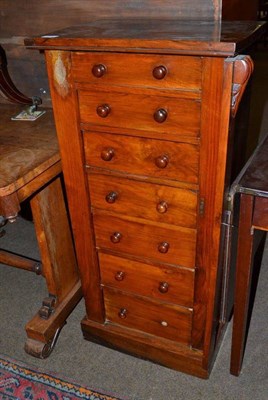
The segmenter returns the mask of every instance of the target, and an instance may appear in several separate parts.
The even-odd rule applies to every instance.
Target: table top
[[[242,193],[251,194],[255,196],[268,197],[268,136],[264,137],[243,169],[241,173],[237,179],[236,187],[236,191]]]
[[[172,19],[124,18],[114,19],[93,20],[89,23],[64,29],[34,38],[25,39],[26,46],[41,49],[49,49],[54,48],[78,50],[94,50],[109,51],[150,52],[166,52],[176,54],[190,54],[228,56],[233,56],[256,41],[265,30],[265,23],[254,21],[247,22],[243,21],[213,21]]]
[[[12,193],[32,180],[56,163],[60,161],[56,132],[54,124],[53,113],[51,109],[46,109],[46,113],[35,121],[12,121],[11,117],[16,115],[21,111],[27,107],[7,104],[0,104],[0,197],[5,196]]]

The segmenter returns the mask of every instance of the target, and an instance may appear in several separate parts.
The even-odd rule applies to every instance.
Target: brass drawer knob
[[[169,159],[167,155],[162,155],[158,157],[155,160],[155,164],[158,168],[162,169],[166,168],[169,162]]]
[[[168,205],[166,201],[160,201],[157,205],[156,209],[157,209],[158,212],[162,214],[162,213],[166,213],[168,209]]]
[[[158,245],[158,250],[159,252],[164,254],[168,252],[170,246],[168,242],[163,242]]]
[[[120,242],[122,237],[122,234],[119,232],[114,232],[110,237],[111,242],[115,244]]]
[[[161,65],[156,67],[153,70],[153,77],[156,79],[160,80],[164,78],[165,78],[165,77],[167,73],[167,68],[165,66]]]
[[[111,110],[110,106],[107,104],[102,104],[104,105],[99,105],[96,110],[98,115],[100,116],[98,117],[105,118],[110,114]]]
[[[123,281],[125,277],[125,272],[121,271],[117,271],[115,274],[115,280],[119,281]]]
[[[96,78],[100,78],[101,77],[106,73],[107,69],[105,65],[101,64],[97,64],[92,67],[92,73]]]
[[[169,288],[169,284],[166,282],[160,282],[159,286],[158,288],[159,292],[163,293],[167,293]]]
[[[112,191],[113,192],[109,192],[106,196],[105,199],[107,203],[111,203],[109,204],[115,203],[116,199],[118,198],[118,194],[117,193]]]
[[[118,315],[121,319],[125,319],[127,316],[127,309],[123,308],[121,308],[118,313]]]
[[[107,161],[111,161],[115,154],[114,149],[111,148],[107,148],[105,149],[101,152],[101,156],[102,160]]]
[[[162,123],[166,121],[168,114],[168,113],[165,109],[161,108],[161,109],[156,110],[154,114],[154,120],[158,123]]]

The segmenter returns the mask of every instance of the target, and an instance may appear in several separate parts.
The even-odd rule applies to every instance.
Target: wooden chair
[[[257,148],[240,175],[234,183],[232,188],[240,197],[240,203],[236,271],[235,294],[231,358],[231,373],[237,376],[240,374],[246,339],[246,331],[249,315],[249,302],[251,289],[253,268],[253,258],[254,254],[253,247],[254,235],[256,230],[262,231],[266,234],[268,230],[268,134]]]
[[[4,219],[11,222],[15,221],[20,210],[20,203],[28,198],[30,202],[34,224],[41,256],[41,262],[0,249],[0,263],[35,272],[45,278],[49,295],[43,300],[40,310],[26,326],[27,340],[24,348],[29,354],[41,358],[48,357],[54,347],[58,335],[68,316],[81,298],[81,287],[66,207],[63,193],[61,164],[52,110],[46,108],[46,113],[39,119],[35,121],[12,121],[11,117],[17,114],[23,108],[17,104],[0,104],[1,114],[0,141],[0,212],[2,223]],[[17,90],[8,73],[5,52],[0,45],[0,93],[8,100],[14,103],[27,104],[33,111],[40,102],[38,98],[30,99]]]

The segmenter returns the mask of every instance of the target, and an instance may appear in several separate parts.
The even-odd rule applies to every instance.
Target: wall
[[[44,56],[37,51],[29,50],[24,47],[24,37],[40,35],[69,26],[87,22],[93,19],[112,17],[164,18],[207,19],[211,20],[221,18],[221,12],[224,19],[256,19],[256,15],[258,0],[154,0],[48,0],[44,1],[28,0],[0,0],[0,42],[6,51],[9,65],[9,71],[17,87],[28,96],[41,96],[45,105],[50,103]]]
[[[0,0],[0,42],[6,51],[9,64],[9,71],[15,83],[19,89],[29,96],[42,96],[44,103],[49,103],[48,83],[43,55],[36,51],[25,49],[24,44],[24,38],[43,34],[72,25],[85,23],[93,18],[122,17],[136,16],[140,18],[148,17],[159,18],[166,18],[170,17],[198,19],[217,19],[220,15],[220,0],[176,0],[172,1],[158,0],[52,0],[41,1],[31,0]]]
[[[257,14],[258,10],[259,0],[223,0],[222,7],[222,19],[225,20],[257,20]]]

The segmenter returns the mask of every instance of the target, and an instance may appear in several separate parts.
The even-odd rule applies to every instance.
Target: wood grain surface
[[[45,114],[35,121],[11,121],[11,117],[16,115],[26,107],[20,106],[7,105],[1,104],[0,150],[0,195],[5,196],[17,190],[25,185],[49,168],[61,160],[60,158],[56,133],[52,111],[51,109],[47,109]]]
[[[166,263],[174,264],[191,268],[195,268],[196,230],[164,224],[154,224],[140,220],[131,220],[130,218],[122,217],[120,218],[101,212],[94,214],[94,226],[96,238],[96,247],[102,249],[107,249],[119,253],[124,253]],[[122,239],[117,243],[111,242],[111,237],[116,231],[122,235]],[[169,248],[166,253],[161,253],[158,248],[162,242],[168,242]]]
[[[96,166],[104,169],[124,171],[126,173],[130,173],[145,176],[153,176],[192,183],[198,183],[199,157],[199,150],[198,146],[184,143],[178,143],[133,137],[129,140],[129,136],[117,135],[113,135],[106,133],[86,133],[84,136],[85,160],[87,165]],[[101,153],[109,149],[114,149],[114,157],[109,161],[104,161],[101,157]],[[156,164],[156,159],[166,156],[168,159],[166,168],[159,168]]]
[[[92,91],[79,91],[79,101],[81,120],[82,123],[88,123],[106,128],[111,126],[125,129],[134,128],[137,130],[145,130],[155,132],[171,132],[175,136],[186,136],[197,137],[199,132],[200,120],[200,102],[195,100],[182,99],[169,96],[161,95],[163,93],[158,93],[157,97],[153,96],[149,93],[142,93],[134,94],[124,90],[108,91],[106,87],[106,90]],[[167,119],[162,123],[155,122],[154,115],[159,109],[164,109],[167,113]],[[100,117],[97,113],[97,108],[103,105],[108,105],[110,109],[109,115],[105,118]]]
[[[147,182],[143,182],[91,173],[89,176],[91,203],[93,208],[101,209],[118,214],[129,215],[134,217],[148,219],[154,221],[194,228],[196,227],[197,209],[197,194],[195,191],[177,188],[169,186],[153,184]],[[107,202],[106,197],[111,193],[116,193],[116,198],[114,202]],[[160,209],[164,201],[166,208]]]
[[[122,325],[145,332],[150,333],[156,336],[178,341],[185,344],[189,344],[191,335],[191,325],[192,313],[190,309],[185,308],[169,304],[163,303],[161,305],[157,302],[142,297],[134,296],[108,288],[104,288],[104,300],[107,320]],[[122,318],[118,315],[122,309],[126,309],[126,318]]]
[[[93,84],[113,85],[123,85],[129,87],[141,86],[154,87],[161,89],[169,88],[173,90],[178,88],[190,90],[200,90],[201,84],[201,72],[202,62],[201,58],[197,57],[178,56],[174,57],[166,55],[150,55],[145,57],[143,54],[120,54],[120,56],[113,54],[98,52],[100,53],[91,53],[75,52],[72,57],[73,73],[75,81]],[[105,65],[106,71],[102,77],[96,78],[92,72],[94,65]],[[166,75],[161,80],[154,77],[153,72],[158,66],[164,66],[166,69]]]
[[[194,270],[169,266],[164,264],[150,264],[112,255],[99,252],[100,267],[101,275],[101,281],[103,285],[113,287],[125,292],[136,293],[143,296],[157,299],[161,301],[189,307],[193,307],[194,289]],[[165,282],[164,289],[161,288]]]

